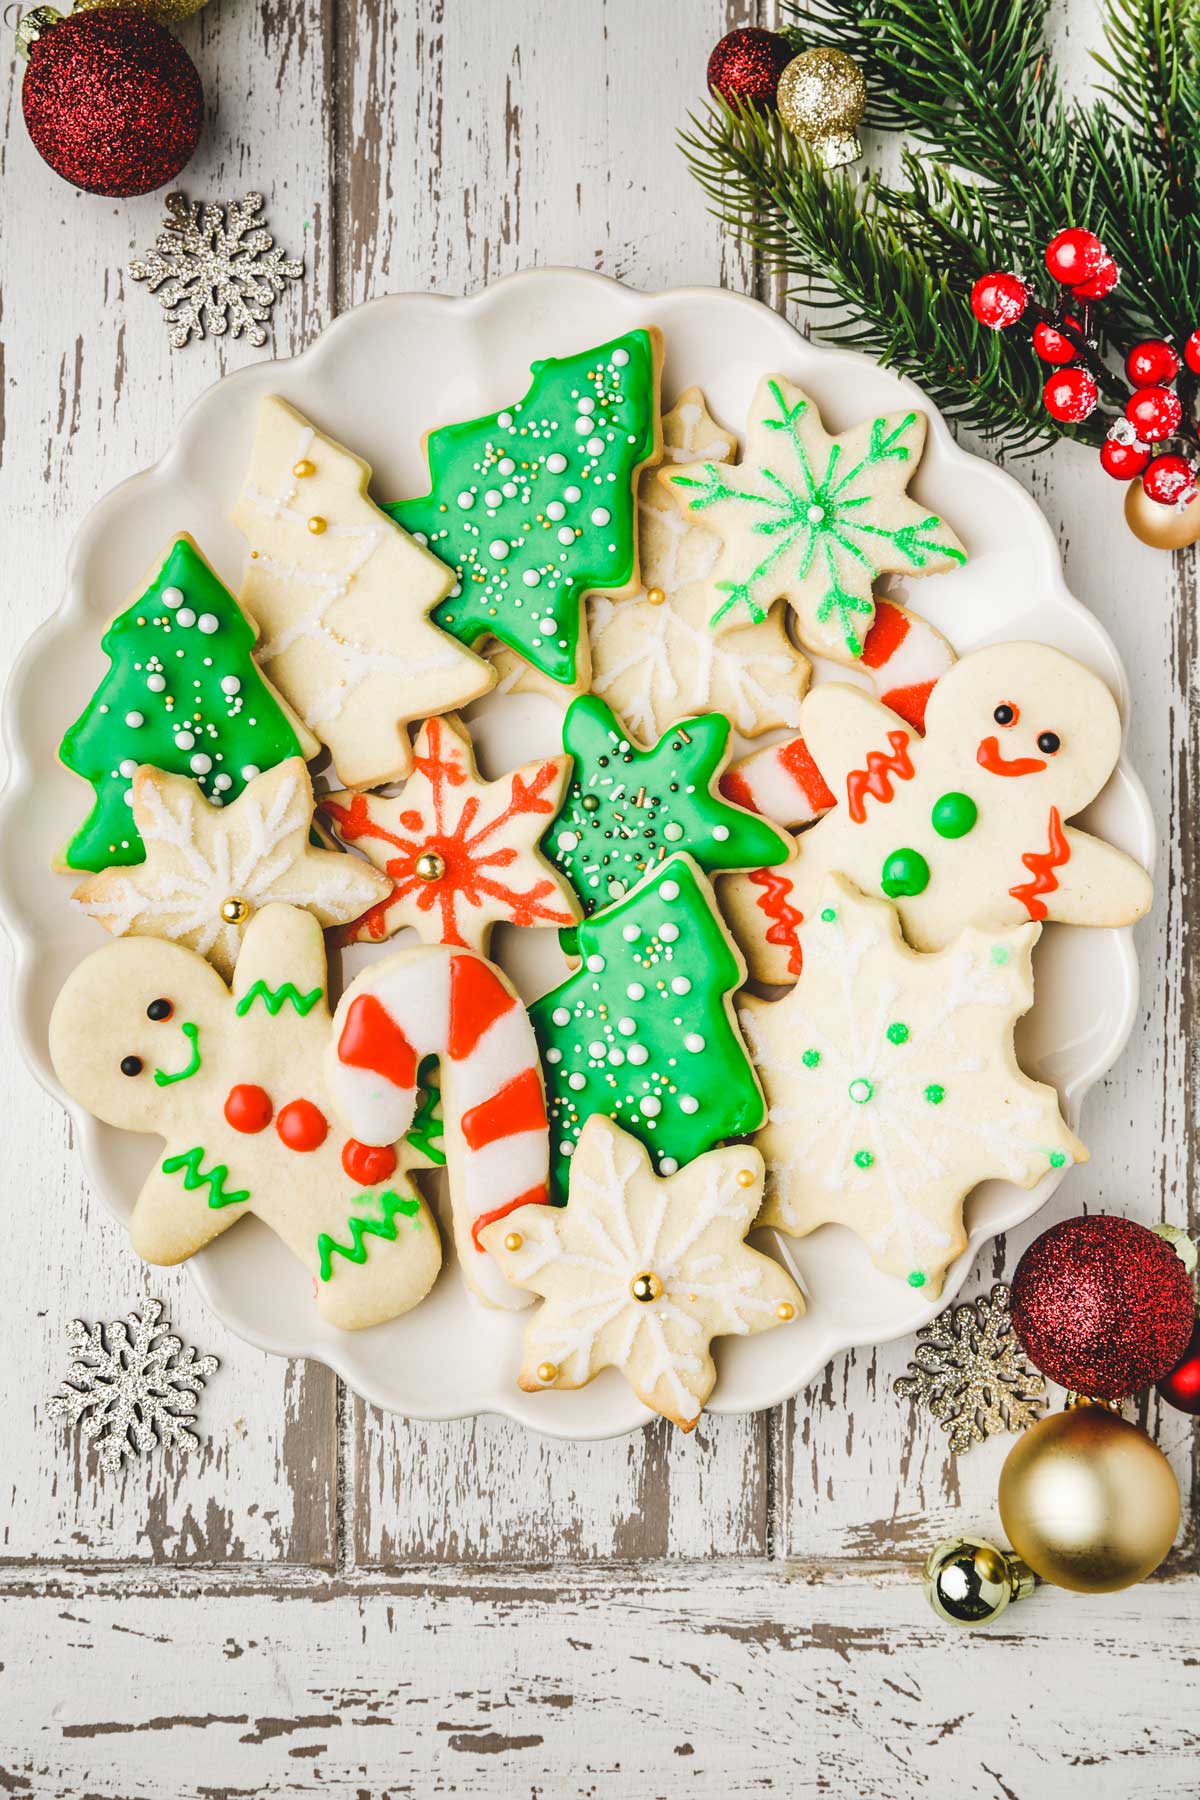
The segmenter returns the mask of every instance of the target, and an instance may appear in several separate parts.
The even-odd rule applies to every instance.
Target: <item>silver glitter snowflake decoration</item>
[[[1006,1284],[996,1284],[990,1294],[949,1309],[917,1333],[917,1346],[907,1374],[894,1381],[895,1394],[918,1401],[949,1432],[949,1448],[959,1455],[999,1431],[1019,1431],[1037,1420],[1045,1406],[1046,1381],[1027,1363],[1014,1332],[1009,1308],[1010,1290]]]
[[[252,191],[242,200],[224,205],[188,201],[183,193],[169,194],[165,203],[168,216],[152,250],[127,266],[133,279],[147,282],[163,307],[174,348],[183,348],[193,336],[246,333],[256,347],[265,343],[267,334],[262,323],[287,282],[302,277],[303,261],[287,257],[259,220],[264,203],[262,194]]]
[[[99,1459],[104,1470],[118,1472],[123,1456],[148,1454],[160,1445],[173,1445],[182,1450],[195,1447],[199,1440],[189,1424],[206,1380],[219,1366],[215,1356],[200,1356],[169,1332],[169,1320],[162,1323],[163,1305],[152,1298],[145,1303],[142,1317],[131,1313],[129,1326],[121,1320],[89,1327],[78,1318],[68,1326],[67,1340],[77,1359],[67,1370],[65,1390],[49,1398],[47,1415],[74,1425],[82,1420],[85,1441],[99,1440]]]

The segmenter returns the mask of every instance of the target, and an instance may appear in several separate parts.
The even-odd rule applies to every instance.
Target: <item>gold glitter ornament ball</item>
[[[165,25],[177,24],[198,11],[206,4],[208,0],[76,0],[74,11],[100,10],[111,9],[116,7],[146,14]]]
[[[845,53],[830,47],[814,47],[795,57],[785,68],[778,82],[777,101],[779,115],[788,130],[803,141],[813,145],[829,168],[857,159],[863,152],[856,133],[865,111],[868,90],[860,69]]]

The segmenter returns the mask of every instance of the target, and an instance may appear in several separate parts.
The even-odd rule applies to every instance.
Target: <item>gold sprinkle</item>
[[[646,591],[646,598],[649,604],[656,606],[663,604],[665,602],[666,596],[664,589],[658,586],[651,586]]]
[[[753,1186],[756,1180],[756,1176],[754,1171],[750,1169],[742,1169],[737,1172],[736,1180],[739,1186],[747,1188]]]
[[[549,1362],[539,1364],[536,1372],[538,1380],[544,1384],[548,1384],[554,1381],[558,1374],[558,1369],[556,1364]]]
[[[327,529],[327,520],[319,515],[312,515],[307,522],[307,530],[314,535],[322,535]]]
[[[295,477],[302,479],[313,476],[316,471],[315,465],[310,459],[300,458],[292,467],[292,472]]]
[[[796,1309],[792,1303],[783,1300],[776,1308],[776,1315],[779,1320],[783,1322],[788,1322],[794,1318]]]
[[[505,1249],[512,1252],[519,1250],[523,1242],[523,1238],[521,1234],[515,1231],[507,1234],[504,1240]]]

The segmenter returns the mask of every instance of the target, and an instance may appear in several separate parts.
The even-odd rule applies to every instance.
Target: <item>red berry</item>
[[[1125,415],[1142,439],[1148,442],[1154,442],[1173,436],[1178,429],[1182,418],[1182,407],[1178,396],[1172,389],[1162,386],[1142,387],[1132,395],[1124,407]]]
[[[1059,421],[1069,423],[1080,422],[1088,417],[1098,402],[1098,389],[1095,380],[1087,370],[1079,367],[1070,367],[1057,370],[1048,377],[1043,389],[1043,401],[1050,414]]]
[[[1142,341],[1131,348],[1125,359],[1125,373],[1131,385],[1138,388],[1165,384],[1174,380],[1180,368],[1179,358],[1173,348],[1164,339]]]
[[[1036,353],[1045,362],[1057,365],[1064,365],[1073,361],[1079,354],[1078,338],[1073,341],[1056,328],[1040,320],[1034,327],[1031,340]],[[1078,320],[1067,318],[1064,323],[1071,326],[1081,337],[1082,329]]]
[[[981,276],[974,284],[971,295],[971,307],[974,315],[980,323],[992,329],[1003,329],[1015,323],[1025,311],[1029,297],[1028,289],[1020,278],[1008,272],[998,271]]]
[[[1150,460],[1149,448],[1138,440],[1125,441],[1110,435],[1106,439],[1100,450],[1100,463],[1106,473],[1118,480],[1129,480],[1141,473]]]
[[[1066,228],[1055,235],[1047,246],[1045,257],[1046,265],[1052,277],[1062,285],[1067,286],[1087,281],[1098,273],[1105,255],[1103,246],[1095,234],[1083,228]]]
[[[1088,301],[1101,299],[1108,295],[1119,281],[1119,269],[1114,259],[1105,252],[1096,275],[1084,281],[1071,286],[1071,294],[1078,299]]]
[[[1184,346],[1184,359],[1189,369],[1194,373],[1200,374],[1200,327],[1190,334]]]
[[[1195,468],[1185,457],[1171,453],[1156,456],[1149,464],[1142,475],[1142,486],[1148,498],[1161,505],[1184,506],[1196,497],[1197,491]]]

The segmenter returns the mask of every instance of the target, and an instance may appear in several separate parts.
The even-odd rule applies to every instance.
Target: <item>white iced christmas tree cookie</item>
[[[176,941],[200,952],[228,981],[250,918],[268,902],[281,902],[309,909],[322,926],[344,925],[387,897],[390,884],[359,858],[314,847],[310,840],[314,801],[306,764],[298,756],[252,778],[235,801],[222,807],[210,803],[195,780],[142,766],[133,777],[133,817],[145,847],[145,861],[131,867],[114,867],[89,878],[75,890],[73,901],[114,935],[149,935]]]
[[[799,933],[830,870],[848,875],[860,889],[895,900],[908,941],[921,950],[942,947],[967,925],[998,931],[1032,919],[1110,927],[1134,922],[1148,910],[1152,895],[1148,874],[1123,852],[1065,823],[1099,794],[1118,759],[1121,731],[1118,709],[1105,684],[1073,658],[1042,644],[1004,643],[971,653],[940,678],[927,703],[925,737],[859,689],[835,682],[818,687],[803,703],[801,730],[808,751],[838,803],[798,840],[798,855],[783,867],[725,878],[720,897],[754,977],[789,984],[801,971]]]
[[[874,614],[873,581],[889,571],[915,576],[950,569],[966,561],[962,544],[943,520],[906,495],[925,442],[926,418],[915,411],[872,418],[833,438],[824,429],[815,402],[781,376],[767,376],[759,384],[747,424],[745,453],[736,467],[700,460],[689,466],[663,469],[659,477],[681,509],[719,533],[722,548],[709,579],[709,625],[718,632],[765,619],[773,602],[784,597],[795,610],[797,633],[805,648],[846,664],[859,661]]]
[[[411,767],[408,721],[461,706],[491,688],[496,678],[489,665],[435,625],[427,615],[454,587],[455,575],[381,511],[368,497],[370,470],[358,457],[323,435],[282,399],[264,399],[246,479],[232,516],[250,544],[241,600],[263,632],[256,654],[281,692],[331,753],[338,777],[346,787],[364,788],[402,778]]]
[[[920,954],[903,943],[894,907],[861,895],[848,880],[832,874],[822,886],[819,905],[801,933],[805,972],[793,991],[777,1002],[747,999],[738,1015],[769,1104],[768,1121],[754,1139],[767,1165],[766,1201],[759,1222],[801,1237],[828,1221],[846,1225],[861,1237],[877,1266],[936,1296],[947,1268],[967,1243],[961,1213],[965,1197],[981,1181],[998,1176],[1028,1190],[1050,1171],[1087,1158],[1087,1151],[1063,1123],[1054,1089],[1025,1077],[1015,1059],[1012,1029],[1033,1002],[1031,955],[1041,927],[1029,923],[1007,932],[967,930],[939,953]]]
[[[371,942],[389,938],[404,926],[413,926],[425,942],[469,946],[486,955],[493,924],[500,921],[519,926],[571,926],[582,914],[572,888],[539,852],[538,844],[558,810],[572,763],[567,755],[525,765],[490,783],[479,775],[469,734],[456,719],[428,720],[416,738],[413,773],[399,795],[334,793],[320,805],[343,841],[362,851],[388,877],[383,893],[347,934],[351,940]]]
[[[655,1175],[644,1146],[599,1113],[585,1123],[572,1159],[569,1202],[565,1208],[536,1206],[522,1208],[480,1234],[511,1281],[544,1297],[525,1331],[520,1387],[529,1390],[582,1387],[608,1365],[619,1369],[645,1404],[690,1431],[717,1379],[709,1347],[714,1335],[755,1333],[794,1319],[805,1310],[802,1295],[786,1271],[743,1241],[759,1207],[763,1178],[762,1158],[744,1145],[708,1151],[665,1180]]]

